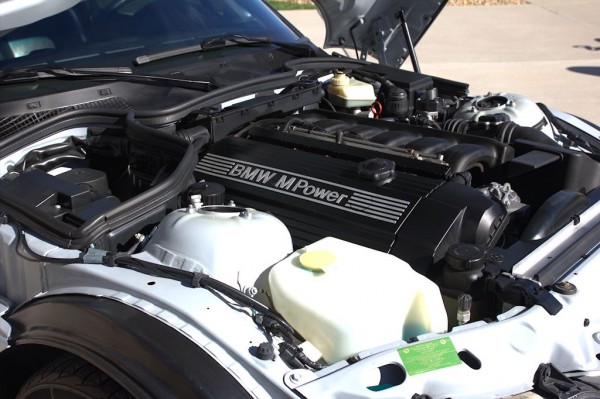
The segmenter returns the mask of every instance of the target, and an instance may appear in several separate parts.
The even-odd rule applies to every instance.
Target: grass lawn
[[[283,1],[278,1],[268,0],[268,3],[272,5],[275,9],[280,10],[287,10],[308,9],[316,9],[316,6],[312,3],[295,3]]]

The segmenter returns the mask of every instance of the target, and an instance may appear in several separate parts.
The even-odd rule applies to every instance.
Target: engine
[[[407,261],[419,272],[426,274],[430,266],[441,259],[450,245],[461,242],[490,246],[496,242],[507,221],[508,211],[501,203],[468,186],[458,177],[454,181],[446,178],[474,168],[493,168],[512,156],[511,148],[490,139],[453,134],[438,138],[427,128],[398,131],[392,122],[369,121],[364,118],[338,115],[317,111],[249,129],[243,136],[224,139],[212,147],[199,162],[196,168],[198,179],[219,183],[226,187],[228,197],[236,203],[269,211],[282,220],[290,230],[297,248],[328,236],[332,236],[392,254]]]
[[[519,260],[589,205],[587,195],[600,185],[600,165],[575,136],[558,130],[541,107],[522,97],[507,92],[469,98],[465,85],[410,72],[371,66],[336,73],[330,80],[297,82],[290,88],[221,109],[199,109],[170,126],[155,128],[143,125],[130,113],[121,125],[100,124],[71,137],[65,131],[42,147],[33,145],[2,160],[0,167],[8,169],[0,182],[2,211],[43,239],[61,247],[84,251],[96,248],[133,257],[133,262],[158,264],[167,269],[208,276],[230,286],[265,308],[274,308],[331,363],[381,344],[447,329],[457,311],[478,308],[477,319],[496,316],[499,302],[517,305],[539,303],[553,313],[557,306],[534,282],[505,277]],[[366,316],[361,319],[339,312],[335,301],[343,301]],[[386,307],[395,303],[395,317],[383,320],[370,311]]]

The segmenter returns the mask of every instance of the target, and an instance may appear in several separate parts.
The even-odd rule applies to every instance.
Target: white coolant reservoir
[[[372,85],[349,77],[343,73],[337,72],[331,80],[327,90],[329,99],[334,105],[346,108],[369,107],[376,99],[373,86]]]
[[[297,251],[273,267],[269,274],[269,283],[275,308],[297,331],[320,351],[327,362],[331,363],[348,358],[364,350],[402,339],[429,332],[445,332],[447,328],[447,317],[439,289],[433,282],[412,270],[407,263],[391,255],[334,238],[328,237]]]
[[[145,258],[152,257],[164,264],[186,270],[206,273],[210,276],[235,287],[251,295],[255,294],[259,276],[271,266],[292,252],[291,236],[284,224],[272,215],[252,209],[228,206],[204,207],[198,210],[192,209],[181,209],[172,212],[163,219],[142,253],[138,257]]]

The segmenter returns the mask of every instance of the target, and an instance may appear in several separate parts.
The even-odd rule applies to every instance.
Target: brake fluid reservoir
[[[412,270],[407,263],[391,255],[334,238],[328,237],[295,252],[274,266],[269,273],[269,284],[275,308],[297,331],[320,351],[327,362],[331,363],[346,359],[364,350],[402,339],[406,339],[428,332],[445,332],[447,328],[447,317],[439,289],[432,281]]]
[[[349,77],[343,73],[337,72],[331,80],[327,90],[328,92],[329,99],[334,105],[346,108],[370,107],[376,99],[375,93],[372,85]]]

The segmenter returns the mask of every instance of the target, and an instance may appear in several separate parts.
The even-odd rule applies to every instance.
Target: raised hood
[[[409,46],[402,25],[402,12],[404,15],[413,44],[417,43],[445,5],[448,0],[313,0],[326,24],[326,36],[324,47],[342,47],[359,51],[361,59],[366,59],[367,54],[373,56],[382,64],[399,67],[409,55]]]

